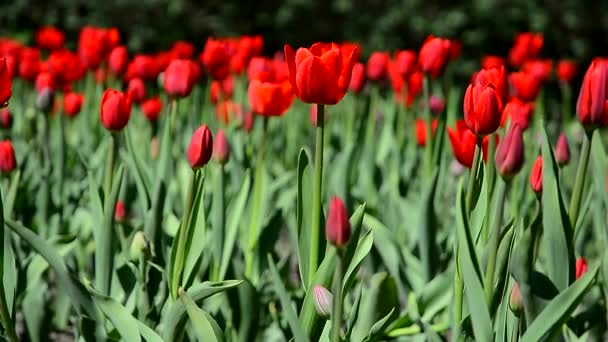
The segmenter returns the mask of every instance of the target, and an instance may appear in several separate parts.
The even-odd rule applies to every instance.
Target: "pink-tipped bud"
[[[5,107],[5,109],[0,110],[0,124],[2,128],[6,129],[10,129],[12,126],[12,115],[9,109]]]
[[[558,138],[556,146],[555,153],[556,161],[557,161],[559,165],[563,166],[568,164],[570,160],[570,151],[568,141],[566,136],[563,132]]]
[[[587,272],[587,270],[588,266],[585,258],[583,257],[581,257],[576,260],[576,268],[575,266],[576,272],[576,279],[579,279],[583,274]]]
[[[524,150],[522,129],[518,124],[514,124],[508,131],[498,147],[495,160],[497,169],[500,175],[505,179],[510,179],[521,170],[524,162]]]
[[[333,296],[327,289],[319,285],[315,285],[313,288],[313,294],[315,307],[317,312],[322,318],[326,319],[330,318],[332,308]]]
[[[191,139],[187,152],[187,157],[190,164],[193,169],[198,169],[204,166],[208,163],[210,159],[212,154],[213,144],[213,140],[211,132],[207,126],[208,125],[201,125],[194,133]]]
[[[433,114],[439,114],[443,112],[445,108],[445,100],[439,97],[432,95],[429,99],[429,105],[430,109]]]
[[[511,292],[509,299],[509,307],[515,316],[519,317],[523,311],[524,309],[522,296],[520,290],[518,283],[514,283]]]
[[[533,191],[539,196],[542,192],[543,186],[542,179],[543,175],[542,174],[542,156],[538,156],[532,168],[529,181],[530,181],[530,185]]]
[[[326,224],[326,237],[328,242],[339,248],[344,247],[349,241],[351,232],[350,228],[350,224],[346,207],[341,199],[337,197],[333,197],[330,202]]]
[[[225,134],[223,130],[219,130],[213,140],[213,156],[215,160],[219,163],[223,165],[227,163],[229,159],[230,153],[230,146]]]

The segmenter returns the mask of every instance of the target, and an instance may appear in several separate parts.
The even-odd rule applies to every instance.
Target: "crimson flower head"
[[[0,126],[5,129],[10,129],[12,126],[12,115],[9,109],[5,108],[0,110]]]
[[[429,99],[429,105],[430,109],[433,114],[439,114],[443,112],[445,108],[445,101],[443,98],[433,95],[431,95]]]
[[[290,83],[286,81],[279,83],[275,83],[261,82],[257,80],[253,80],[250,84],[248,90],[248,95],[252,111],[257,114],[268,117],[273,116],[280,116],[285,113],[293,101],[294,97],[293,90]]]
[[[542,156],[538,156],[533,165],[530,176],[529,182],[532,189],[537,195],[541,195],[543,186],[542,179],[543,178],[542,171]]]
[[[121,130],[125,127],[129,120],[131,111],[131,101],[128,96],[121,92],[111,89],[106,89],[101,100],[100,115],[100,119],[104,127],[109,130],[116,132]]]
[[[53,78],[51,74],[47,72],[42,72],[37,75],[35,83],[35,88],[37,92],[41,92],[42,90],[47,88],[56,89],[56,85]]]
[[[0,58],[0,108],[4,108],[4,107],[8,106],[8,102],[12,94],[12,83],[11,78],[9,74],[5,58]]]
[[[371,54],[366,66],[367,78],[372,81],[380,81],[384,80],[387,75],[388,65],[390,61],[390,56],[388,52],[375,51]]]
[[[476,149],[477,138],[473,132],[471,132],[464,120],[458,120],[454,129],[450,127],[447,128],[447,132],[455,159],[462,165],[471,169],[473,162],[475,149]],[[484,161],[487,161],[488,151],[488,147],[490,136],[488,135],[483,138],[482,143],[482,150]],[[499,140],[498,134],[494,134],[495,146],[498,144]]]
[[[83,103],[84,98],[83,94],[71,92],[64,95],[63,100],[63,105],[64,113],[69,117],[73,117],[77,115],[80,111]]]
[[[333,197],[330,202],[326,224],[326,237],[327,241],[338,248],[344,247],[349,241],[351,233],[351,229],[347,210],[342,200],[337,197]]]
[[[162,103],[160,97],[157,96],[143,101],[141,104],[141,109],[145,117],[151,122],[155,122],[158,120],[160,113],[162,109]]]
[[[212,155],[213,145],[213,138],[211,132],[207,126],[208,125],[201,125],[194,133],[191,139],[189,146],[187,150],[187,158],[191,166],[194,170],[198,169],[206,165],[209,161]]]
[[[563,133],[561,133],[558,138],[555,150],[555,157],[558,164],[563,166],[568,164],[570,160],[570,151],[568,141],[566,135]]]
[[[531,73],[523,71],[518,72],[514,72],[509,75],[509,82],[511,86],[512,91],[512,95],[525,102],[534,102],[539,93],[541,86],[541,80],[539,79]]]
[[[426,146],[427,128],[426,122],[422,119],[418,118],[417,117],[415,125],[415,129],[416,137],[418,145],[423,147]],[[434,136],[438,126],[438,121],[437,119],[433,119],[431,123],[431,129],[433,136]]]
[[[196,79],[196,75],[194,70],[193,63],[191,60],[176,59],[171,62],[165,71],[163,80],[165,90],[171,97],[180,98],[188,96],[192,90]]]
[[[124,46],[117,46],[112,49],[109,55],[108,60],[108,64],[110,71],[116,75],[122,75],[125,71],[127,67],[129,58],[127,48]]]
[[[296,95],[302,102],[332,105],[337,103],[343,98],[349,87],[353,68],[359,56],[359,49],[355,46],[349,51],[345,48],[340,48],[336,43],[314,43],[310,49],[299,48],[296,53],[289,45],[285,45],[284,50],[289,72],[289,80]]]
[[[224,42],[212,38],[208,38],[203,51],[199,57],[200,61],[215,81],[216,80],[222,80],[228,76],[230,72],[230,56]]]
[[[78,56],[72,52],[67,50],[55,50],[50,55],[47,61],[47,68],[53,78],[55,84],[60,90],[70,85],[70,83],[74,82],[82,78],[86,72],[86,68],[81,62]]]
[[[416,70],[416,65],[417,59],[416,52],[412,50],[403,50],[398,52],[395,56],[394,62],[397,72],[402,78],[406,78]]]
[[[505,60],[503,57],[494,55],[486,55],[482,57],[481,61],[481,65],[483,69],[500,68],[506,65]]]
[[[557,65],[556,72],[558,78],[560,82],[568,83],[572,81],[572,79],[576,76],[578,69],[577,63],[571,60],[560,60]]]
[[[507,75],[504,66],[501,66],[497,68],[491,68],[483,69],[476,73],[474,77],[473,83],[479,83],[483,85],[487,85],[491,84],[495,87],[496,92],[499,96],[500,102],[500,110],[501,112],[509,98],[509,87]]]
[[[530,119],[533,113],[534,109],[534,103],[529,103],[523,102],[516,98],[512,98],[506,105],[503,111],[500,125],[504,127],[508,118],[509,120],[510,118],[511,124],[518,124],[524,131],[528,128]]]
[[[581,257],[576,260],[575,267],[576,273],[575,271],[576,277],[576,279],[579,279],[583,274],[587,272],[588,267],[586,259],[583,257]]]
[[[577,115],[579,120],[584,127],[591,129],[600,126],[606,126],[608,123],[608,102],[607,95],[608,69],[608,62],[600,59],[595,59],[591,64],[585,75],[581,86],[576,108]]]
[[[524,155],[523,132],[522,128],[518,125],[514,124],[508,130],[504,138],[498,146],[495,159],[497,169],[500,175],[505,179],[510,179],[521,170],[524,162]]]
[[[466,91],[464,101],[464,118],[467,125],[472,132],[479,136],[482,136],[494,133],[499,127],[501,119],[501,101],[493,84],[484,85],[480,83],[469,85]]]
[[[40,52],[37,48],[25,48],[21,50],[20,59],[18,69],[19,77],[30,82],[34,82],[41,69]]]
[[[126,210],[123,202],[124,201],[118,200],[115,207],[114,218],[116,222],[121,222],[125,220],[126,216]]]
[[[16,168],[16,161],[13,146],[10,140],[0,141],[0,171],[3,173],[9,173]]]
[[[447,39],[438,38],[431,35],[427,38],[419,52],[418,63],[422,71],[429,74],[435,78],[441,75],[445,69],[450,58],[450,41]]]
[[[550,76],[553,66],[553,62],[549,59],[534,59],[525,62],[523,66],[522,70],[528,73],[533,75],[541,83],[545,82]]]
[[[360,93],[365,85],[366,78],[365,71],[365,66],[361,63],[356,63],[353,68],[352,72],[351,81],[349,86],[350,90],[357,94]]]
[[[223,165],[227,163],[230,155],[230,145],[226,136],[223,130],[219,130],[216,135],[213,142],[213,156],[215,160],[219,163]]]
[[[177,41],[173,43],[173,44],[170,50],[170,54],[172,55],[172,59],[191,59],[194,55],[194,46],[192,43],[184,41]]]
[[[140,78],[146,81],[155,81],[161,71],[158,65],[157,61],[153,56],[147,55],[135,55],[131,62],[127,66],[125,77],[126,80],[130,80],[133,78]]]
[[[212,81],[210,89],[210,99],[213,104],[215,104],[221,99],[231,99],[234,91],[234,77],[231,75],[223,80],[219,81],[216,80]]]
[[[94,70],[98,68],[102,60],[104,60],[112,47],[108,30],[101,28],[90,26],[85,26],[80,31],[78,43],[78,54],[83,64],[89,69]]]
[[[35,38],[37,46],[42,49],[49,50],[55,50],[63,48],[65,40],[65,37],[63,32],[56,28],[51,26],[46,26],[39,29],[36,33]]]
[[[517,67],[523,65],[526,61],[537,57],[544,43],[544,39],[542,34],[537,34],[529,32],[519,33],[516,37],[514,44],[509,53],[509,61],[512,66]]]
[[[127,88],[127,93],[131,101],[135,103],[140,103],[145,97],[146,91],[144,81],[140,78],[132,78],[129,82]]]

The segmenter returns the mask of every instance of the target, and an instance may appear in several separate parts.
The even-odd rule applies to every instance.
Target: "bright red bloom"
[[[347,210],[342,200],[337,197],[333,197],[330,202],[325,229],[327,241],[338,248],[344,247],[349,241],[351,233],[351,229]]]
[[[234,77],[231,75],[221,81],[215,81],[217,80],[212,81],[210,89],[210,99],[213,104],[216,104],[220,99],[228,99],[232,97],[234,90]]]
[[[0,58],[0,108],[6,107],[10,98],[12,94],[12,81],[10,76],[8,70],[6,63],[5,58]]]
[[[48,59],[47,64],[48,71],[50,72],[56,85],[61,89],[82,78],[85,74],[86,70],[77,55],[67,50],[56,50],[51,53]]]
[[[196,80],[196,75],[193,69],[193,61],[178,59],[171,62],[165,71],[164,76],[164,81],[163,83],[165,91],[172,97],[177,98],[181,98],[190,95]]]
[[[417,71],[409,75],[407,82],[407,93],[406,104],[409,108],[412,106],[415,100],[422,92],[423,88],[424,75],[422,71]]]
[[[506,65],[505,58],[501,57],[502,56],[490,55],[486,55],[482,57],[481,61],[481,65],[483,69],[500,68]]]
[[[508,118],[510,118],[512,124],[517,124],[524,130],[528,128],[531,115],[533,114],[534,108],[534,103],[527,103],[523,102],[516,98],[513,98],[508,102],[503,111],[500,125],[504,127]]]
[[[544,40],[542,34],[537,34],[529,32],[524,32],[526,33],[521,33],[516,36],[514,44],[509,53],[509,61],[512,66],[517,67],[521,66],[528,60],[536,58],[542,48]]]
[[[449,40],[450,44],[449,49],[449,60],[453,60],[457,59],[460,55],[462,50],[462,42],[457,40]]]
[[[213,156],[215,160],[219,163],[223,165],[228,161],[230,154],[230,145],[223,130],[219,130],[216,135],[214,139],[213,146]]]
[[[443,112],[445,108],[445,100],[437,96],[431,95],[429,99],[429,105],[430,109],[433,114],[439,114]]]
[[[382,52],[376,51],[371,54],[366,66],[366,74],[369,80],[374,81],[380,81],[385,79],[387,75],[388,67],[390,60],[390,56],[388,52]]]
[[[483,69],[475,74],[473,84],[479,83],[486,86],[492,83],[499,97],[500,101],[500,110],[501,112],[509,98],[509,87],[507,75],[504,66],[497,68]]]
[[[65,40],[64,33],[54,27],[50,26],[46,26],[39,29],[36,33],[35,39],[38,47],[42,49],[51,50],[55,50],[63,48]]]
[[[18,72],[18,64],[20,59],[20,55],[23,48],[24,48],[20,42],[15,40],[9,39],[0,38],[0,57],[4,57],[10,77],[12,78],[16,76]]]
[[[135,55],[132,61],[128,64],[125,79],[129,80],[133,78],[140,78],[146,81],[155,81],[161,71],[158,66],[156,59],[154,57],[147,55]]]
[[[365,85],[366,78],[365,75],[365,66],[361,63],[356,63],[353,67],[351,79],[350,86],[349,85],[350,90],[357,94],[360,93]]]
[[[496,169],[503,178],[509,179],[519,172],[523,166],[524,160],[523,130],[519,125],[515,124],[510,127],[501,143],[498,146],[495,159],[496,165]]]
[[[570,159],[570,151],[568,142],[567,137],[564,133],[561,133],[558,138],[555,150],[555,156],[556,160],[559,165],[566,165],[569,163]]]
[[[415,126],[415,130],[417,142],[419,146],[426,146],[426,140],[427,128],[426,123],[423,119],[417,118],[416,121]],[[437,119],[433,119],[431,123],[431,128],[433,136],[434,136],[437,129],[438,124],[438,120]]]
[[[41,68],[40,53],[38,49],[32,48],[23,48],[20,53],[19,70],[19,77],[30,82],[34,82]]]
[[[227,50],[224,42],[212,38],[208,38],[203,51],[199,56],[199,60],[210,74],[214,80],[222,80],[228,76],[230,72],[230,56]]]
[[[359,49],[355,47],[351,52],[340,48],[334,43],[314,43],[310,49],[300,48],[295,53],[289,45],[285,45],[284,49],[289,71],[289,79],[295,93],[302,102],[332,105],[338,103],[344,96],[349,87],[352,74],[352,69],[359,56]]]
[[[94,70],[98,68],[102,60],[104,60],[111,49],[109,31],[105,29],[91,26],[85,26],[80,31],[78,43],[78,54],[82,63],[89,69]]]
[[[560,81],[568,83],[572,81],[572,79],[576,76],[578,69],[577,63],[571,60],[562,60],[558,62],[556,70],[557,76]]]
[[[55,89],[56,85],[53,78],[51,74],[47,72],[42,72],[37,75],[35,83],[35,88],[37,92],[41,92],[43,89],[48,88]]]
[[[206,165],[210,159],[212,155],[213,147],[213,138],[211,132],[207,126],[208,125],[201,125],[194,133],[191,139],[189,146],[187,150],[187,158],[190,164],[193,169],[198,169]]]
[[[404,50],[398,52],[395,56],[394,62],[397,73],[404,79],[405,79],[410,75],[416,70],[416,52],[412,50]]]
[[[70,92],[64,95],[63,100],[63,109],[65,114],[69,117],[73,117],[77,115],[80,111],[83,103],[84,98],[83,94]]]
[[[576,108],[578,118],[582,125],[586,127],[595,127],[608,125],[608,103],[607,92],[608,90],[606,86],[608,81],[608,62],[596,58],[591,64],[585,75],[581,86]]]
[[[145,97],[146,93],[145,84],[143,80],[139,78],[134,78],[129,81],[128,85],[127,92],[131,101],[135,103],[140,103]]]
[[[9,109],[7,108],[3,108],[5,109],[0,110],[0,124],[2,128],[7,129],[11,128],[12,126],[12,115]]]
[[[102,96],[100,110],[100,120],[105,128],[111,131],[119,131],[123,129],[129,121],[131,110],[131,101],[128,96],[121,92],[111,89],[106,89]]]
[[[450,41],[447,39],[438,38],[431,35],[427,38],[419,52],[418,63],[422,71],[429,74],[435,78],[441,75],[445,69],[450,58]]]
[[[543,60],[539,59],[530,60],[525,62],[523,66],[522,70],[531,74],[538,79],[541,83],[546,81],[550,77],[553,65],[552,61],[548,59]]]
[[[113,48],[109,55],[108,60],[108,65],[110,70],[116,75],[122,75],[125,71],[127,67],[128,61],[128,52],[126,46],[118,46]]]
[[[175,41],[170,49],[170,53],[173,59],[191,59],[194,55],[194,46],[192,43],[184,41]]]
[[[145,117],[151,122],[156,122],[158,119],[162,109],[162,103],[160,97],[156,96],[157,97],[150,98],[146,100],[141,103],[141,109]]]
[[[251,109],[256,114],[264,116],[280,116],[285,113],[293,101],[294,95],[293,90],[289,82],[284,82],[279,84],[273,83],[262,82],[255,80],[249,84],[248,92]]]
[[[542,156],[538,156],[531,170],[529,181],[532,189],[536,194],[538,194],[542,193],[543,184],[542,181]]]
[[[116,222],[121,222],[125,220],[126,216],[126,210],[123,202],[124,201],[118,200],[115,207],[114,218]]]
[[[534,76],[533,74],[521,71],[522,72],[514,72],[509,75],[509,81],[512,91],[512,95],[516,97],[525,102],[534,102],[540,91],[541,85],[541,81]]]
[[[473,162],[477,139],[474,133],[469,130],[464,120],[458,120],[454,130],[450,127],[447,128],[448,137],[449,137],[455,159],[464,166],[471,168]],[[487,161],[488,151],[487,152],[490,135],[483,137],[482,146],[484,161]],[[499,140],[498,134],[494,134],[495,146],[498,144]]]
[[[583,257],[581,257],[576,260],[575,269],[576,280],[577,279],[579,279],[583,274],[587,272],[588,266],[585,258]]]
[[[464,118],[467,125],[476,135],[481,136],[494,133],[499,127],[501,119],[501,102],[493,84],[485,85],[478,83],[469,85],[466,91],[464,101]]]
[[[16,161],[13,146],[10,140],[0,141],[0,171],[3,173],[9,173],[16,168]]]
[[[255,57],[250,60],[248,68],[247,75],[249,81],[256,79],[262,82],[275,82],[275,76],[276,70],[275,65],[275,61],[267,58],[261,57]]]

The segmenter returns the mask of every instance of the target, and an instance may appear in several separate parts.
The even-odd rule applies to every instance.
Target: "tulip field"
[[[606,341],[608,328],[608,134],[608,59],[576,61],[545,53],[542,34],[522,31],[503,55],[479,55],[476,70],[465,83],[453,75],[464,48],[458,40],[430,36],[419,46],[406,46],[400,51],[372,51],[355,42],[319,42],[303,47],[289,43],[269,58],[261,36],[213,37],[199,44],[176,40],[170,49],[144,53],[126,48],[117,29],[85,26],[75,41],[53,26],[45,26],[34,32],[31,41],[0,37],[0,340],[15,341],[332,341]]]

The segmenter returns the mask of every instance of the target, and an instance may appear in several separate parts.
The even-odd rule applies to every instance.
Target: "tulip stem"
[[[4,329],[4,332],[9,342],[17,342],[19,341],[10,315],[4,287],[4,267],[5,251],[3,250],[0,254],[0,323]],[[5,239],[9,236],[5,236],[4,213],[1,192],[0,194],[0,244],[5,245]]]
[[[426,145],[424,153],[426,174],[430,177],[432,175],[433,163],[433,147],[432,124],[432,120],[429,102],[430,96],[429,86],[430,80],[427,74],[423,79],[423,84],[424,118],[426,122]]]
[[[495,146],[494,145],[495,140],[493,138],[493,134],[489,136],[488,147],[487,151],[488,155],[487,163],[485,168],[484,177],[486,177],[487,182],[486,191],[486,206],[484,214],[484,220],[482,226],[482,233],[481,235],[483,244],[487,243],[489,236],[489,222],[492,199],[494,180],[495,176],[494,157]]]
[[[340,337],[342,321],[343,309],[342,286],[343,280],[343,273],[344,263],[341,251],[339,249],[337,255],[337,260],[332,287],[333,297],[333,305],[331,317],[332,324],[331,333],[331,342],[337,342],[341,341],[341,337]]]
[[[50,196],[50,180],[52,168],[50,153],[50,127],[48,113],[43,113],[43,133],[42,141],[44,145],[42,146],[43,158],[43,170],[42,175],[43,179],[42,188],[43,186],[42,193],[43,198],[42,201],[41,216],[43,220],[47,220],[48,216]],[[42,237],[49,237],[50,233],[47,225],[46,228],[41,229]]]
[[[104,197],[106,198],[110,195],[113,179],[113,174],[116,155],[118,151],[118,146],[116,142],[116,135],[112,132],[108,140],[109,144],[108,149],[108,157],[106,165],[105,177],[104,184]]]
[[[308,279],[310,284],[316,273],[318,266],[319,249],[321,225],[322,201],[322,182],[323,160],[324,128],[324,104],[317,104],[317,120],[316,136],[315,171],[314,186],[311,221],[312,226],[311,237],[311,247],[309,263],[309,274]]]
[[[214,250],[215,265],[214,265],[211,279],[217,281],[221,280],[218,279],[219,275],[222,251],[222,247],[224,244],[225,218],[225,167],[223,163],[220,163],[219,175],[218,184],[219,189],[218,194],[218,209],[217,227],[215,227],[215,234],[214,243],[217,244]]]
[[[467,190],[466,197],[466,206],[467,216],[470,216],[471,210],[472,212],[474,185],[475,187],[475,181],[477,173],[479,167],[481,151],[481,141],[478,141],[475,148],[474,156],[471,169],[470,170]]]
[[[580,158],[577,170],[575,184],[573,190],[569,210],[569,214],[571,227],[574,231],[578,216],[582,197],[584,190],[585,179],[589,160],[593,131],[586,131],[581,149]]]
[[[59,159],[57,164],[58,170],[58,189],[59,187],[58,196],[58,207],[61,209],[59,213],[59,220],[60,222],[59,227],[63,226],[62,222],[63,220],[63,205],[64,183],[64,174],[66,154],[65,131],[65,124],[64,113],[60,113],[58,116],[59,136]]]
[[[488,262],[485,275],[484,284],[484,291],[487,304],[490,305],[492,301],[494,282],[495,267],[501,232],[501,228],[507,185],[506,181],[501,178],[498,185],[497,192],[498,196],[496,206],[496,214],[494,218],[490,239],[488,246]]]
[[[463,299],[464,285],[463,281],[462,276],[459,271],[458,267],[456,267],[455,272],[454,297],[454,328],[452,336],[452,341],[456,341],[459,334],[460,327],[460,323],[462,320],[462,313]],[[457,259],[459,254],[457,245],[455,255]]]
[[[146,316],[149,309],[149,303],[147,295],[146,286],[146,264],[147,266],[145,254],[143,252],[139,257],[139,267],[140,275],[139,273],[140,281],[139,287],[138,310],[138,319],[143,322],[145,322]]]

